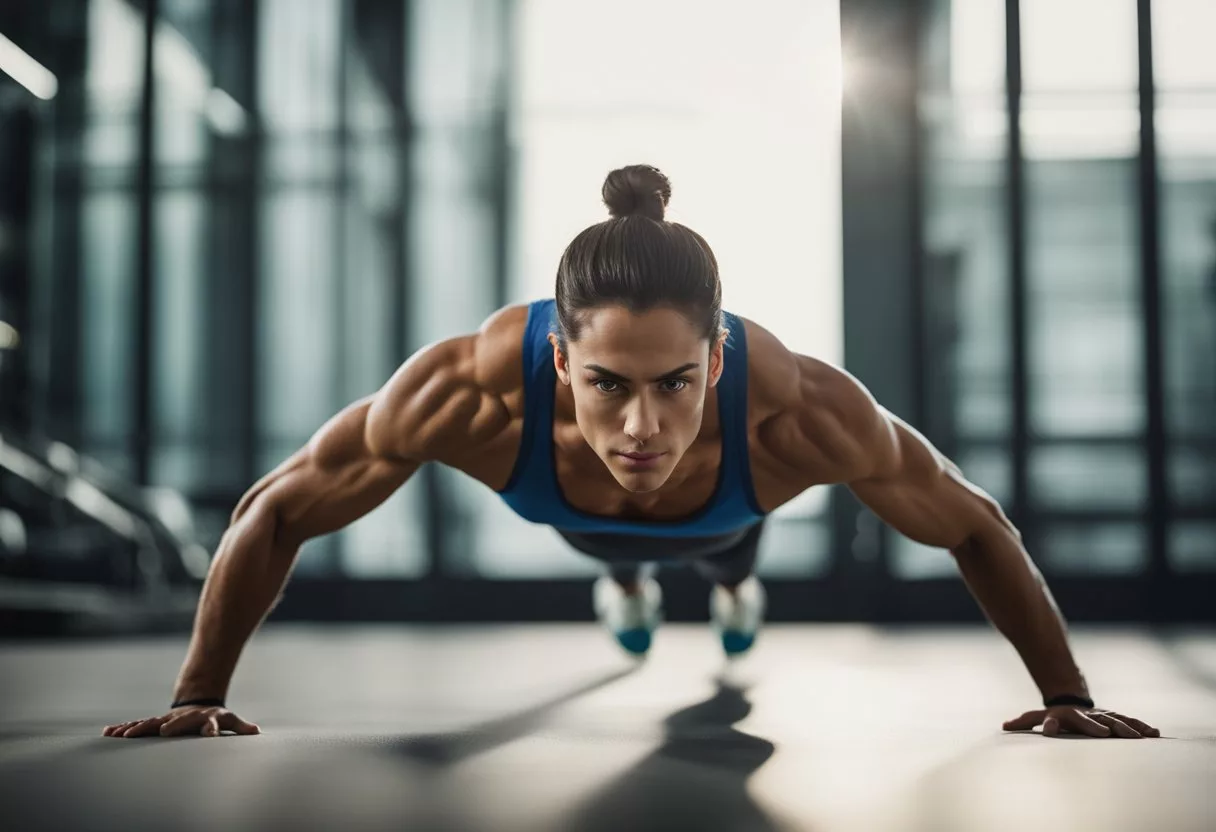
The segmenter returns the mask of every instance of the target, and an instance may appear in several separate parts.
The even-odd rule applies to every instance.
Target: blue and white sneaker
[[[711,627],[720,639],[723,648],[728,658],[740,657],[752,648],[763,620],[766,606],[766,594],[762,585],[755,576],[751,575],[738,585],[734,593],[717,584],[712,588],[710,601]]]
[[[613,635],[620,646],[631,655],[637,657],[645,656],[651,646],[653,634],[662,619],[662,594],[658,583],[653,577],[645,577],[639,581],[640,591],[630,596],[611,576],[605,575],[596,580],[594,587],[594,607],[598,619]]]

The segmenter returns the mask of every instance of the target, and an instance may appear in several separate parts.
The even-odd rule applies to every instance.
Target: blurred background
[[[0,4],[0,625],[6,634],[187,626],[212,553],[241,494],[347,403],[375,391],[412,352],[435,340],[473,330],[497,307],[551,295],[558,257],[574,234],[607,216],[598,191],[609,169],[636,162],[658,165],[674,182],[670,216],[704,234],[721,262],[726,306],[773,329],[792,349],[843,365],[1003,504],[1072,620],[1211,620],[1216,614],[1216,63],[1210,55],[1216,8],[1209,0],[768,0],[751,3],[657,0],[33,0]],[[366,519],[305,546],[276,618],[429,621],[588,619],[594,562],[568,549],[552,530],[517,519],[494,494],[459,473],[429,465]],[[981,619],[947,552],[920,546],[887,529],[843,488],[816,488],[777,512],[765,536],[759,566],[776,620],[936,621]],[[664,576],[670,618],[705,618],[705,586],[688,574]]]

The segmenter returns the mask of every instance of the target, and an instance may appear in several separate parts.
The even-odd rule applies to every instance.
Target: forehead
[[[691,361],[697,360],[707,344],[698,329],[680,313],[670,308],[659,308],[636,313],[618,305],[590,310],[584,313],[578,341],[571,343],[570,347],[588,360],[613,358],[619,361],[630,361],[636,364],[650,363],[669,364],[673,358]]]

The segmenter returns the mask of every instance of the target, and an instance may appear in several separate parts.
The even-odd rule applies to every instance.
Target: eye
[[[592,385],[597,388],[600,392],[606,393],[613,393],[620,389],[619,383],[608,379],[593,380]]]
[[[674,393],[679,392],[688,386],[689,382],[684,379],[667,379],[662,382],[663,388],[665,391]]]

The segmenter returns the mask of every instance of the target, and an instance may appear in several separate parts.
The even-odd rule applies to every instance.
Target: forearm
[[[244,646],[269,611],[282,590],[298,550],[297,546],[276,542],[276,524],[271,512],[251,512],[229,528],[221,542],[201,594],[190,645],[174,689],[174,699],[226,697],[230,681]]]
[[[1017,532],[1006,522],[988,529],[953,551],[965,582],[990,621],[1012,643],[1045,698],[1061,694],[1089,695],[1085,679],[1074,659],[1067,638],[1067,626],[1040,572],[1024,548]]]

